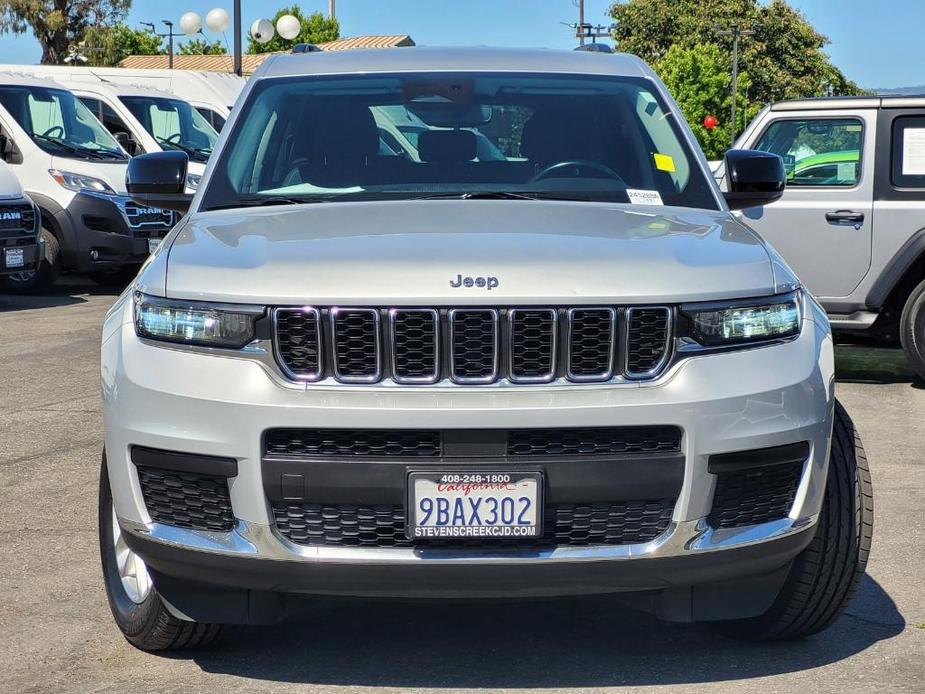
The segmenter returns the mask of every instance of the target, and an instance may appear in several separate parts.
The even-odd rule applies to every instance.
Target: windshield
[[[56,156],[91,159],[123,160],[128,158],[110,134],[85,106],[69,91],[53,88],[12,85],[0,87],[0,103],[11,115],[35,143],[43,150]]]
[[[151,96],[124,96],[119,98],[163,149],[185,151],[193,161],[206,162],[218,137],[218,133],[201,114],[188,103],[183,100]]]
[[[265,79],[255,85],[204,194],[203,209],[268,203],[435,197],[518,197],[659,204],[718,209],[717,198],[682,136],[674,115],[645,80],[633,78],[505,73],[418,73],[412,74],[282,78]]]

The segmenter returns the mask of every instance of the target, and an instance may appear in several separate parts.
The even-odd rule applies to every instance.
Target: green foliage
[[[108,26],[90,27],[85,34],[82,52],[89,60],[89,64],[99,66],[115,66],[124,58],[130,55],[155,55],[167,53],[160,37],[148,31],[131,28],[123,22]]]
[[[300,33],[294,40],[285,40],[277,34],[267,43],[261,44],[255,41],[252,37],[248,38],[247,53],[254,54],[288,50],[297,43],[322,43],[338,39],[340,35],[339,23],[337,19],[329,19],[319,12],[315,12],[309,15],[305,15],[298,4],[282,8],[272,17],[274,28],[278,19],[284,15],[290,14],[299,19],[302,28]]]
[[[653,66],[678,103],[708,158],[717,160],[728,147],[730,139],[729,121],[731,106],[731,96],[728,58],[717,44],[706,43],[688,47],[677,44],[669,48],[665,55]],[[738,76],[737,120],[737,132],[761,109],[758,104],[748,102],[747,96],[752,86],[748,73],[741,70]],[[716,115],[718,126],[710,130],[703,126],[703,118],[708,114]]]
[[[179,44],[179,55],[224,55],[228,53],[227,48],[221,40],[210,42],[204,39],[196,38]]]
[[[131,5],[131,0],[0,0],[0,35],[7,33],[22,34],[31,29],[43,49],[42,64],[61,64],[71,48],[77,47],[91,27],[104,27],[118,23],[125,18]]]
[[[610,12],[616,23],[614,38],[619,50],[636,54],[654,66],[666,59],[670,50],[691,49],[709,44],[720,47],[728,87],[731,69],[732,36],[717,34],[717,28],[728,29],[736,26],[755,33],[741,36],[739,69],[749,77],[749,86],[739,93],[748,95],[748,103],[758,106],[788,98],[864,93],[857,84],[847,79],[823,51],[829,40],[814,29],[802,13],[792,7],[784,0],[775,0],[765,3],[754,0],[628,0],[612,4]],[[700,124],[707,113],[685,112],[692,125]],[[722,124],[725,119],[728,124],[728,110],[716,109],[715,113]],[[672,58],[672,62],[683,62],[679,54]]]

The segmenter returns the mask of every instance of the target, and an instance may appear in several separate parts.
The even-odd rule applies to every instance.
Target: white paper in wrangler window
[[[925,128],[905,128],[903,132],[902,175],[907,176],[921,176],[925,175]]]

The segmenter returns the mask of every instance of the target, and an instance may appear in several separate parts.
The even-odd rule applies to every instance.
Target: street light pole
[[[162,20],[162,23],[168,27],[168,33],[166,36],[168,39],[168,68],[173,70],[174,62],[174,50],[173,39],[174,35],[173,30],[173,22],[169,20]]]
[[[330,19],[334,19],[336,16],[336,4],[335,0],[329,0],[329,10],[328,14]]]
[[[717,30],[716,33],[721,36],[727,36],[731,35],[733,39],[731,93],[732,91],[731,110],[730,135],[730,147],[735,143],[737,131],[736,126],[737,79],[738,75],[739,36],[754,35],[754,30],[743,30],[739,26],[735,26],[729,30]]]
[[[241,25],[241,0],[234,0],[233,11],[233,61],[234,73],[239,76],[243,76],[243,71]]]

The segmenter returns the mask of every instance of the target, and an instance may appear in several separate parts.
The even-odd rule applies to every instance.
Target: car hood
[[[567,304],[675,302],[764,295],[775,292],[773,264],[759,236],[726,213],[663,207],[657,208],[612,204],[532,201],[451,200],[447,201],[337,202],[192,214],[175,234],[166,261],[157,264],[167,276],[150,279],[142,285],[162,286],[169,297],[218,301],[276,304],[466,305],[558,302]]]

